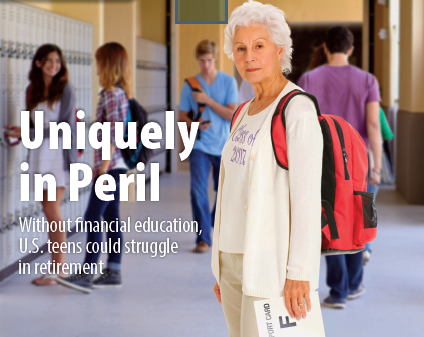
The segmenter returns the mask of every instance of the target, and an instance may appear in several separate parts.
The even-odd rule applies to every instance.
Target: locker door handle
[[[9,55],[13,55],[16,51],[15,44],[13,41],[9,41],[8,43],[8,47],[7,50],[9,53]]]

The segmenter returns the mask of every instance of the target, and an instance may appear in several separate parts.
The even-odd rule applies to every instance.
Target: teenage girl
[[[30,139],[34,137],[35,133],[34,124],[34,111],[43,111],[44,133],[44,140],[39,148],[30,150],[29,159],[29,168],[30,178],[34,177],[35,173],[44,174],[52,174],[56,180],[56,201],[47,201],[47,185],[44,185],[42,207],[45,215],[49,223],[63,221],[61,213],[60,204],[66,188],[69,184],[69,176],[70,164],[77,161],[77,151],[74,143],[72,149],[63,149],[62,142],[62,137],[59,137],[59,146],[57,150],[49,148],[49,142],[45,139],[49,137],[49,122],[65,122],[70,125],[72,134],[75,135],[75,115],[76,97],[73,87],[68,80],[68,72],[62,52],[56,45],[47,44],[40,46],[33,58],[32,65],[29,75],[30,84],[27,90],[27,111],[30,111]],[[49,273],[31,281],[36,285],[56,285],[56,274]],[[54,231],[49,231],[49,241],[60,244],[66,241],[66,232]],[[57,264],[66,262],[66,254],[59,251],[52,253],[53,270],[57,270]],[[10,125],[6,129],[10,129],[7,136],[21,138],[21,128]],[[61,269],[57,276],[65,276]],[[30,186],[33,186],[33,180],[30,180]]]
[[[125,174],[128,169],[122,157],[120,150],[115,144],[115,122],[125,122],[129,107],[128,98],[132,98],[131,84],[131,75],[128,54],[122,45],[112,42],[102,46],[96,51],[97,73],[102,89],[96,111],[96,121],[101,123],[111,122],[111,160],[102,160],[101,149],[96,150],[93,172],[94,180],[107,173],[116,180],[116,189],[113,193],[113,201],[104,201],[98,198],[93,185],[84,220],[94,222],[102,219],[109,223],[119,220],[119,174]],[[93,280],[94,275],[82,272],[65,278],[60,276],[57,281],[63,285],[89,294],[92,288],[120,287],[122,283],[121,274],[121,252],[123,248],[123,241],[122,232],[117,228],[115,232],[108,231],[107,235],[113,246],[119,241],[121,248],[119,253],[111,252],[108,257],[107,267],[97,279]],[[87,240],[91,248],[96,242],[100,245],[103,240],[102,232],[88,232]],[[92,253],[86,252],[84,263],[94,264],[98,262],[101,253]]]

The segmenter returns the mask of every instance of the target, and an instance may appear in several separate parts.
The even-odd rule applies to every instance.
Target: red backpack
[[[377,234],[377,214],[373,199],[375,194],[366,192],[367,185],[368,163],[367,150],[363,139],[353,127],[343,119],[337,116],[329,115],[321,115],[317,99],[313,95],[297,90],[293,90],[281,99],[274,113],[271,128],[271,134],[275,157],[278,165],[284,169],[288,170],[288,162],[285,123],[285,111],[291,99],[298,95],[306,95],[314,102],[323,136],[323,159],[321,193],[322,212],[321,217],[322,242],[321,251],[322,255],[329,255],[355,253],[362,251],[367,243],[374,240]],[[247,102],[239,107],[235,113],[231,123],[232,128],[239,113]]]

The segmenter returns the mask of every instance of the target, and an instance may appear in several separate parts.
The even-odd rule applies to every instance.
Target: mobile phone
[[[11,131],[14,129],[10,129],[4,128],[5,132],[5,137],[8,142],[10,146],[14,146],[18,144],[19,144],[20,140],[20,138],[11,137],[6,133]]]
[[[207,124],[211,122],[210,120],[206,120],[204,121],[203,121],[199,124],[202,125]]]

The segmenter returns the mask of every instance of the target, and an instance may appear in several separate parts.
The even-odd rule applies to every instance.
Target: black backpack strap
[[[281,115],[284,128],[286,128],[286,126],[285,111],[290,101],[295,97],[299,95],[303,95],[309,97],[313,102],[315,106],[317,112],[317,116],[321,116],[321,114],[317,98],[313,95],[296,89],[285,95],[287,96],[289,95],[288,99],[286,100],[284,105],[282,109]]]
[[[324,228],[327,223],[328,223],[329,228],[332,240],[339,239],[339,236],[336,222],[333,209],[332,208],[330,204],[327,200],[321,200],[321,203],[325,211],[325,212],[327,219],[321,212],[321,228]]]

